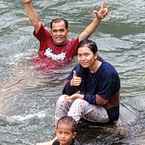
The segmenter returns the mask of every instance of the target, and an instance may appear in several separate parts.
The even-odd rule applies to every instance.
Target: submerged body
[[[93,19],[89,25],[73,40],[69,40],[68,38],[69,28],[68,21],[62,18],[58,18],[52,19],[51,23],[50,21],[50,26],[46,28],[43,23],[40,19],[37,12],[36,11],[32,4],[32,0],[22,0],[22,3],[26,12],[26,13],[30,20],[34,29],[34,33],[35,37],[39,40],[40,45],[38,53],[38,58],[34,59],[35,64],[36,64],[40,65],[40,68],[46,66],[44,67],[52,68],[58,65],[58,66],[62,66],[71,62],[76,53],[76,48],[78,44],[81,40],[87,39],[96,29],[99,25],[102,19],[108,14],[108,9],[103,3],[102,6],[99,10],[94,12],[96,16]]]

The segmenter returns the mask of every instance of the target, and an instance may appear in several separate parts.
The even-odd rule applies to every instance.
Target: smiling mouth
[[[88,62],[80,62],[80,64],[84,65],[88,65]]]
[[[56,38],[56,40],[62,40],[62,38]]]
[[[59,39],[63,39],[65,37],[57,36],[54,38]]]

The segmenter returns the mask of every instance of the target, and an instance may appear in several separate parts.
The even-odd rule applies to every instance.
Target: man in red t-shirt
[[[74,39],[68,40],[68,31],[69,33],[68,27],[68,23],[65,19],[61,18],[57,18],[52,20],[50,23],[50,29],[44,26],[43,22],[40,19],[35,9],[32,4],[32,0],[22,0],[22,3],[27,14],[34,28],[34,36],[39,40],[40,44],[39,52],[38,53],[38,57],[34,59],[34,62],[38,64],[43,67],[53,68],[54,67],[70,63],[75,55],[76,53],[76,48],[80,41],[87,38],[94,32],[96,28],[104,17],[108,14],[108,8],[103,3],[99,10],[100,11],[94,11],[96,15],[96,16],[92,21],[79,35],[76,39]]]

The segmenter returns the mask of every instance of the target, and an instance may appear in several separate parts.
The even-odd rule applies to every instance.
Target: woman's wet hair
[[[68,25],[69,25],[67,20],[63,18],[54,18],[56,19],[52,19],[52,21],[50,23],[50,28],[52,29],[53,22],[54,23],[58,23],[62,21],[64,22],[66,30],[67,28],[68,30]]]
[[[72,117],[68,116],[63,116],[65,117],[61,117],[58,121],[56,126],[56,130],[58,128],[60,124],[65,124],[69,125],[72,129],[72,132],[76,132],[77,130],[77,123]]]
[[[95,42],[91,40],[87,39],[81,41],[80,42],[77,48],[77,53],[78,51],[78,49],[81,47],[87,47],[94,53],[92,54],[96,54],[98,50],[98,48]]]

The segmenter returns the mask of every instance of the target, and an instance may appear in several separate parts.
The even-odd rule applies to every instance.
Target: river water
[[[37,143],[46,141],[52,137],[54,132],[53,127],[55,104],[57,98],[61,95],[61,91],[63,87],[63,81],[73,66],[76,62],[75,58],[72,64],[58,70],[52,70],[48,72],[43,72],[37,69],[32,63],[32,59],[37,53],[39,44],[32,34],[33,28],[26,17],[20,2],[20,0],[0,0],[0,79],[1,83],[0,92],[0,145],[32,145]],[[122,110],[122,115],[128,127],[128,136],[121,136],[113,132],[115,131],[108,131],[107,127],[97,131],[97,129],[89,132],[89,134],[84,132],[81,140],[84,144],[91,145],[145,145],[145,96],[145,68],[144,64],[145,58],[145,0],[123,0],[125,1],[117,0],[118,1],[108,0],[110,11],[109,15],[104,20],[100,26],[91,38],[97,42],[100,53],[103,57],[114,65],[120,74],[121,82],[121,102],[127,110]],[[39,13],[43,21],[47,24],[53,17],[60,16],[66,18],[70,23],[70,37],[76,37],[81,30],[91,21],[91,13],[96,4],[96,0],[89,1],[87,0],[68,0],[64,1],[54,0],[50,1],[46,0],[34,0],[33,2]]]

